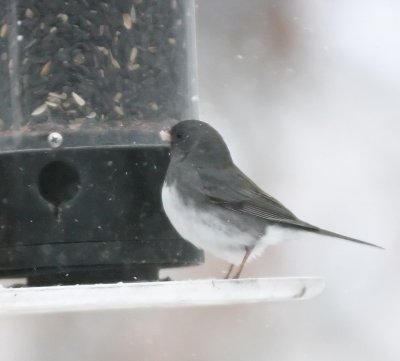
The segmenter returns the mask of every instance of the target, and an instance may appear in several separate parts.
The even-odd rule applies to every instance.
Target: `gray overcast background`
[[[302,219],[328,229],[382,245],[387,250],[381,251],[334,239],[313,237],[294,241],[271,248],[245,269],[244,276],[325,276],[328,287],[320,297],[306,302],[202,309],[101,312],[84,314],[8,317],[0,319],[0,354],[3,361],[150,360],[235,360],[390,361],[400,360],[400,245],[399,241],[400,187],[400,40],[399,3],[395,1],[323,1],[199,0],[198,5],[198,44],[201,117],[222,132],[238,165],[265,190],[279,199]],[[208,255],[206,265],[186,271],[163,271],[176,278],[220,277],[227,264]]]

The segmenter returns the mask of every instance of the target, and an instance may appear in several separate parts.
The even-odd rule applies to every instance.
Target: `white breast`
[[[261,254],[268,245],[276,244],[282,240],[286,239],[288,235],[285,228],[278,226],[269,226],[264,237],[258,240],[254,238],[249,234],[242,231],[230,223],[224,222],[219,218],[208,213],[199,211],[189,202],[185,204],[177,192],[175,185],[168,186],[165,183],[162,190],[162,198],[164,209],[169,219],[179,234],[184,238],[199,248],[209,252],[218,257],[236,265],[240,264],[244,256],[246,246],[254,247],[251,256],[252,258]]]

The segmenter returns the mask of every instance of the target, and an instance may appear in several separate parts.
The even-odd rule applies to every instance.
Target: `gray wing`
[[[316,229],[316,228],[300,220],[290,211],[274,198],[264,192],[236,167],[232,167],[228,170],[208,171],[201,170],[199,173],[202,191],[212,202],[226,209],[260,218],[266,221],[294,225],[303,228]]]
[[[272,223],[278,223],[284,225],[290,225],[298,228],[332,237],[339,238],[366,245],[381,248],[382,247],[350,237],[316,227],[299,219],[278,201],[264,192],[256,185],[236,167],[225,170],[218,170],[218,172],[204,171],[198,173],[201,184],[201,192],[209,198],[209,200],[228,210],[260,218]]]

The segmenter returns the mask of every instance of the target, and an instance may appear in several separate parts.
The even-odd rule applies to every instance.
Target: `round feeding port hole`
[[[70,200],[77,194],[80,188],[80,178],[76,169],[71,165],[61,161],[57,161],[48,164],[42,169],[39,175],[39,189],[40,193],[43,198],[57,207],[61,204]]]

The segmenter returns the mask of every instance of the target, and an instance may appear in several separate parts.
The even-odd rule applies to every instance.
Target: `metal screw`
[[[57,148],[61,146],[63,142],[63,138],[61,134],[57,132],[53,132],[49,134],[47,138],[48,143],[51,148]]]

